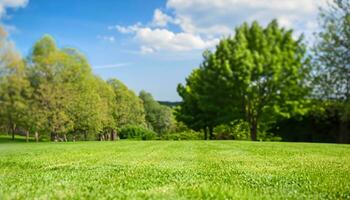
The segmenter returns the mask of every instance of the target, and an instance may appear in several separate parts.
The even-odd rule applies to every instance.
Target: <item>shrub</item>
[[[280,136],[276,136],[274,133],[270,132],[261,132],[263,133],[259,133],[258,138],[258,140],[263,141],[282,141],[282,138]]]
[[[249,124],[242,120],[236,120],[227,125],[222,125],[215,127],[214,131],[215,137],[216,139],[225,140],[231,139],[240,140],[249,140],[250,136],[249,128]]]
[[[182,131],[184,132],[170,133],[164,134],[161,139],[166,140],[199,140],[203,139],[203,134],[198,132],[192,131]]]
[[[156,133],[151,130],[145,128],[140,126],[130,125],[128,126],[126,126],[120,129],[119,135],[121,139],[132,139],[145,140],[149,140],[156,139],[157,136]]]

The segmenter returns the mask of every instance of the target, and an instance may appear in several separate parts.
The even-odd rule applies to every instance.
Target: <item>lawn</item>
[[[294,143],[283,143],[224,141],[119,141],[112,142],[43,143],[0,143],[0,199],[229,199],[233,198],[246,199],[350,199],[350,145]]]

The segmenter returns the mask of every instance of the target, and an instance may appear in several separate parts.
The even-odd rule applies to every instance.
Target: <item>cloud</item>
[[[98,39],[105,41],[107,41],[113,43],[115,42],[115,37],[113,36],[104,36],[98,35],[97,38]]]
[[[92,68],[96,70],[105,69],[109,69],[118,68],[131,65],[133,63],[116,63],[118,64],[114,64],[100,65],[95,66]]]
[[[178,52],[198,50],[201,50],[214,47],[220,40],[216,38],[205,38],[195,34],[182,32],[176,33],[165,28],[153,28],[149,27],[141,26],[141,24],[137,24],[130,26],[126,27],[118,26],[118,25],[113,28],[121,33],[126,34],[133,34],[135,39],[140,45],[140,54],[147,54],[164,51]],[[160,25],[164,26],[165,24]]]
[[[309,28],[307,25],[311,21],[316,21],[319,6],[324,6],[328,0],[214,0],[216,1],[208,0],[168,0],[166,6],[168,10],[174,13],[175,17],[179,21],[179,25],[184,32],[211,35],[226,35],[232,33],[233,28],[241,24],[245,21],[250,22],[256,20],[263,24],[266,24],[273,19],[278,19],[281,25],[291,28],[303,30]]]
[[[147,48],[149,52],[160,51],[164,50],[173,51],[183,51],[200,50],[213,47],[219,41],[215,39],[213,40],[204,40],[199,36],[187,33],[175,33],[170,31],[166,29],[158,29],[142,28],[137,31],[135,37],[143,46],[143,50]]]
[[[168,23],[173,23],[176,21],[173,18],[168,15],[164,13],[159,9],[156,9],[154,12],[153,21],[152,23],[154,26],[163,27],[167,26]]]
[[[4,16],[6,15],[6,9],[11,9],[22,8],[24,7],[28,4],[29,0],[0,0],[0,19]]]
[[[128,26],[120,26],[118,25],[109,27],[110,31],[114,29],[123,34],[131,34],[135,40],[139,43],[141,53],[146,54],[165,51],[182,52],[207,49],[213,48],[218,42],[220,38],[233,34],[234,28],[240,25],[244,22],[251,22],[255,20],[259,21],[262,25],[266,25],[273,19],[277,19],[281,25],[287,28],[291,28],[295,30],[295,36],[305,33],[306,37],[311,36],[318,28],[317,24],[318,8],[326,4],[328,0],[190,0],[168,0],[165,8],[161,9],[158,8],[154,10],[153,19],[147,26],[140,23]]]
[[[19,33],[20,32],[18,28],[16,26],[12,25],[5,24],[1,24],[1,25],[6,31],[7,32],[10,34],[17,33]]]
[[[151,48],[146,46],[141,46],[140,50],[141,52],[141,54],[149,54],[154,52],[155,51]]]
[[[140,27],[141,29],[142,24],[139,22],[133,25],[127,26],[126,27],[118,25],[112,26],[108,26],[108,30],[117,30],[118,32],[126,34],[136,32]]]

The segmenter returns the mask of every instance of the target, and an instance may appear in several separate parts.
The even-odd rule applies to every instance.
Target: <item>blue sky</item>
[[[234,27],[246,21],[258,20],[264,25],[274,18],[278,18],[281,25],[295,29],[295,36],[304,33],[308,38],[317,28],[317,9],[324,4],[325,0],[201,0],[131,0],[125,1],[105,0],[0,0],[0,21],[7,29],[18,49],[24,56],[28,55],[33,44],[44,34],[50,34],[55,38],[59,46],[64,47],[68,46],[77,48],[87,56],[95,73],[106,79],[113,77],[120,79],[137,93],[142,89],[152,93],[156,99],[173,101],[180,100],[176,91],[177,84],[184,82],[186,76],[201,63],[201,53],[206,49],[213,49],[220,38],[230,35]]]

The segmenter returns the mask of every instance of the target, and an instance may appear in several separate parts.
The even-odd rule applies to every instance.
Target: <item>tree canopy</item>
[[[216,125],[228,123],[233,120],[243,119],[250,124],[251,131],[250,132],[252,140],[256,140],[258,130],[264,130],[263,126],[274,121],[279,117],[288,117],[297,112],[303,112],[303,99],[308,93],[307,80],[309,72],[309,62],[302,39],[294,40],[292,30],[281,29],[275,19],[265,29],[254,21],[250,26],[246,23],[236,29],[234,36],[228,38],[222,39],[214,52],[207,51],[204,55],[204,60],[199,69],[195,70],[187,80],[186,85],[178,87],[179,94],[183,97],[184,102],[180,111],[186,111],[182,114],[188,114],[185,107],[190,105],[190,112],[197,111],[196,114],[190,114],[193,118],[185,121],[190,126],[188,122],[192,120],[202,125],[208,126],[210,134]],[[197,113],[200,117],[195,117]]]
[[[0,29],[0,56],[1,60],[0,67],[0,107],[1,127],[5,127],[12,132],[14,138],[15,132],[25,131],[34,134],[39,137],[39,132],[42,137],[48,137],[56,141],[67,141],[69,136],[74,140],[96,138],[102,140],[116,138],[117,131],[127,125],[146,127],[145,111],[143,101],[129,89],[119,80],[113,79],[106,81],[94,75],[88,61],[84,55],[75,49],[71,48],[59,48],[56,44],[54,38],[49,35],[45,35],[33,45],[31,54],[24,60],[14,49],[12,44],[7,38],[6,32]]]
[[[139,96],[143,103],[143,105],[145,109],[145,115],[148,126],[153,130],[158,133],[161,134],[168,132],[170,132],[174,127],[175,122],[173,117],[172,110],[171,108],[162,105],[155,101],[151,94],[144,91],[141,91],[139,95]]]
[[[333,109],[336,114],[336,117],[340,118],[339,131],[339,142],[350,142],[349,130],[350,112],[350,2],[343,0],[332,0],[330,6],[321,10],[320,19],[321,31],[316,34],[316,43],[313,50],[314,54],[314,64],[317,68],[315,71],[316,82],[314,91],[318,98],[325,99],[328,104],[332,104]]]

